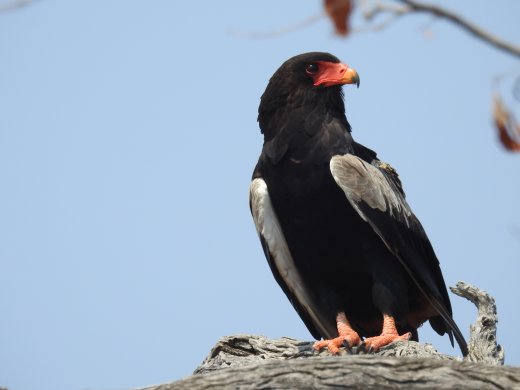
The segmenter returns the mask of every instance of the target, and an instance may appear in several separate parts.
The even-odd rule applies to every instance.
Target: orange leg
[[[314,343],[314,348],[318,351],[326,346],[331,354],[337,354],[339,351],[339,347],[343,346],[343,343],[346,342],[350,348],[355,345],[359,345],[361,343],[361,339],[357,333],[352,328],[344,312],[339,312],[336,318],[339,337],[329,340],[324,340],[318,341]]]
[[[364,344],[370,351],[377,351],[382,347],[387,345],[395,341],[408,340],[411,338],[411,333],[409,332],[403,335],[399,335],[395,325],[395,319],[387,314],[383,314],[383,327],[381,335],[365,339]]]

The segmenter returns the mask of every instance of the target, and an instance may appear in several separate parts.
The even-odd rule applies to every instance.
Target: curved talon
[[[347,341],[347,340],[344,339],[342,345],[347,350],[350,355],[351,353],[352,355],[353,351],[351,347]]]
[[[349,353],[352,353],[352,347],[358,345],[359,343],[350,342],[349,337],[345,336],[341,336],[336,338],[328,340],[323,340],[315,342],[313,346],[315,350],[319,351],[324,348],[327,347],[327,348],[331,354],[339,354],[339,347],[345,347]]]

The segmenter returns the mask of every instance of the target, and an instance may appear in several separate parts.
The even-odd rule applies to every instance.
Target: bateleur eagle
[[[264,138],[263,148],[250,185],[250,207],[264,252],[274,276],[313,336],[319,340],[314,346],[318,350],[325,347],[335,354],[343,344],[348,348],[360,345],[372,352],[396,340],[418,339],[417,328],[427,320],[438,334],[449,334],[452,345],[454,335],[463,354],[467,355],[467,345],[452,317],[452,309],[437,257],[423,228],[406,201],[399,177],[392,167],[378,159],[374,151],[354,141],[345,113],[342,84],[359,84],[359,77],[355,71],[328,53],[311,52],[290,58],[272,76],[261,98],[258,119]]]

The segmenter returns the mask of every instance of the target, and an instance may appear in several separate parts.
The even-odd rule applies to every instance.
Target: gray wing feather
[[[368,222],[366,216],[360,209],[358,204],[362,201],[372,208],[377,209],[383,212],[388,212],[392,217],[402,220],[409,227],[412,213],[403,195],[400,191],[396,191],[395,185],[387,179],[379,169],[356,156],[349,154],[332,157],[330,164],[331,172],[336,182],[345,193],[349,201],[363,219]]]

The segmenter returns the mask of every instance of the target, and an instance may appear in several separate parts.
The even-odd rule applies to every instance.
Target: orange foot
[[[395,325],[395,321],[394,318],[388,315],[384,314],[383,329],[381,335],[373,337],[368,338],[364,340],[364,346],[369,352],[373,352],[377,351],[382,347],[396,341],[408,341],[411,337],[410,331],[402,335],[399,335]]]
[[[346,345],[349,349],[353,346],[361,344],[361,339],[357,332],[352,329],[350,324],[348,321],[344,312],[340,312],[336,318],[339,337],[332,339],[328,340],[324,340],[318,341],[314,343],[314,348],[318,351],[326,346],[331,354],[335,354],[339,353],[339,347]]]

